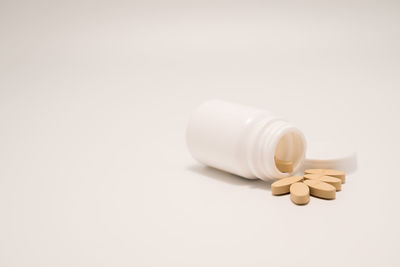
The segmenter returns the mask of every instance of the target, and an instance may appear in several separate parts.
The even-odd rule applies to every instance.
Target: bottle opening
[[[304,158],[305,145],[304,138],[301,133],[291,131],[283,135],[278,142],[276,147],[274,156],[276,168],[282,173],[291,173],[295,171]]]

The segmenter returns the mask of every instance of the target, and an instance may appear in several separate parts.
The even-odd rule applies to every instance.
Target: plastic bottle
[[[190,152],[195,159],[206,165],[250,179],[258,178],[267,181],[273,179],[286,177],[295,172],[302,166],[305,157],[306,141],[301,131],[281,118],[275,116],[267,111],[217,100],[210,100],[200,106],[194,113],[189,121],[186,134],[187,144]],[[291,161],[294,167],[292,173],[282,173],[275,164],[275,157],[287,161]]]

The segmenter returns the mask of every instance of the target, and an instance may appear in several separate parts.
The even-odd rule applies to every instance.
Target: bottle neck
[[[292,173],[284,173],[279,170],[275,163],[275,157],[276,157],[282,160],[291,161],[293,164],[293,174],[302,165],[305,157],[306,143],[304,135],[295,127],[283,120],[272,116],[264,118],[254,125],[252,131],[253,134],[250,139],[250,144],[248,152],[248,166],[253,175],[264,180],[270,180],[278,178],[283,178],[288,176]]]

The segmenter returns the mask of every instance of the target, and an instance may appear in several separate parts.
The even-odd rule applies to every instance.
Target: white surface
[[[398,1],[172,1],[0,1],[0,266],[291,266],[399,266],[399,157],[400,41],[399,37],[400,9]],[[273,197],[264,182],[246,180],[198,165],[190,156],[185,146],[185,128],[189,113],[199,104],[212,97],[265,108],[292,121],[303,130],[308,139],[324,136],[341,143],[355,143],[359,157],[359,171],[350,176],[336,200],[328,201],[312,198],[308,206],[300,207],[291,203],[288,196]]]

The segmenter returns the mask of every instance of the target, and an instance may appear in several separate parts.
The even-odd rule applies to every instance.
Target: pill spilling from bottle
[[[281,195],[289,193],[292,202],[298,205],[304,205],[308,203],[310,198],[310,195],[316,197],[323,199],[336,199],[336,192],[341,190],[341,186],[345,181],[345,173],[339,170],[325,169],[306,169],[303,176],[293,176],[281,179],[271,184],[271,191],[273,195]]]
[[[289,173],[293,171],[293,163],[291,161],[287,161],[279,159],[278,159],[275,157],[274,156],[275,163],[277,167],[279,170],[280,171],[284,173]]]

